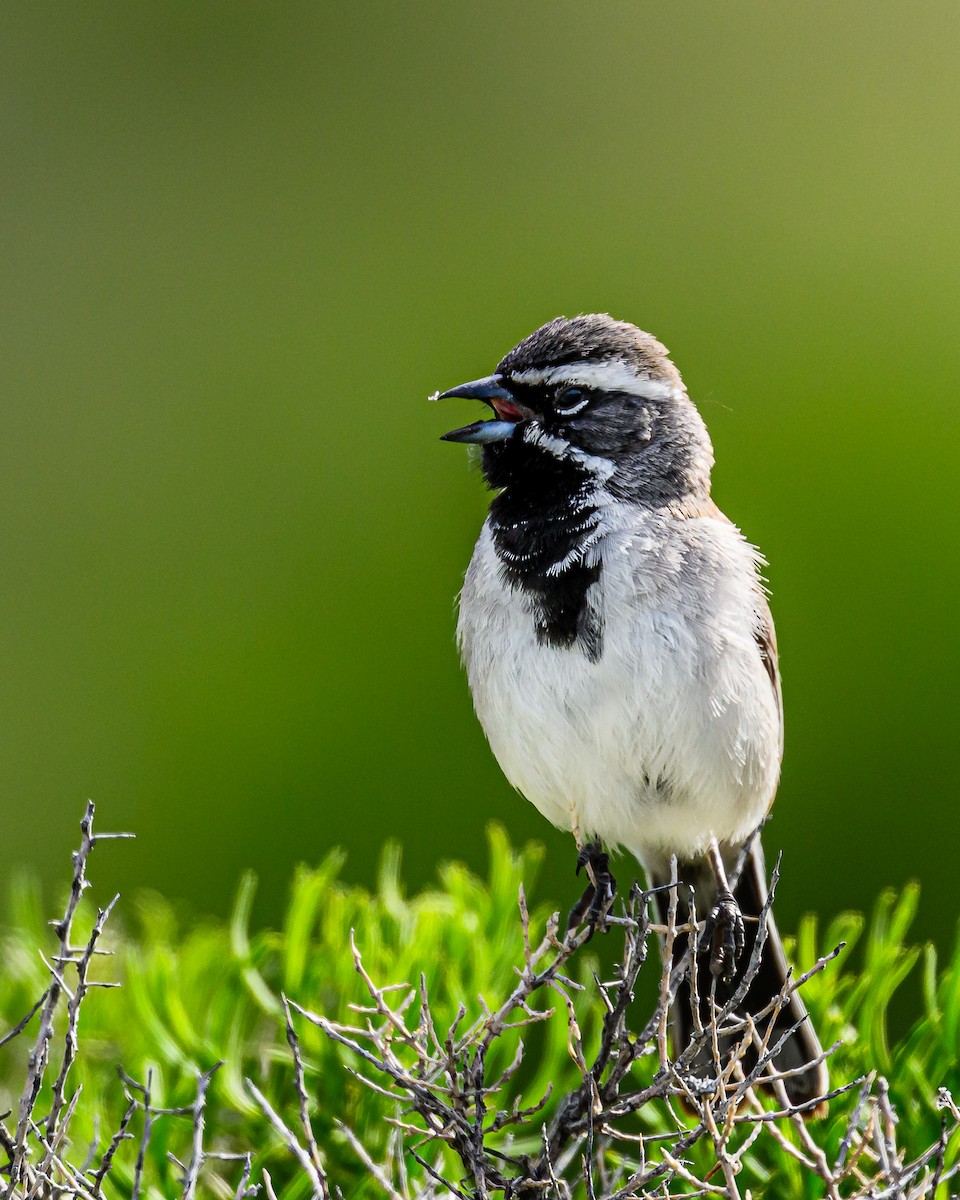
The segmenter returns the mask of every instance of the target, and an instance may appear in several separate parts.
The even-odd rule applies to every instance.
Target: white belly
[[[754,553],[735,528],[715,519],[669,520],[678,531],[663,553],[663,521],[657,518],[605,539],[601,577],[588,596],[603,620],[603,653],[592,663],[579,647],[561,648],[538,644],[530,599],[502,582],[491,536],[485,525],[470,565],[461,598],[458,632],[476,710],[496,758],[510,782],[554,824],[628,848],[643,862],[667,854],[698,857],[711,838],[739,842],[761,821],[773,797],[779,776],[780,732],[778,705],[754,638],[757,608]]]

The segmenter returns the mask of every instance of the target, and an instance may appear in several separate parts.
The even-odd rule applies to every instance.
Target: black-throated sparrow
[[[583,844],[587,836],[632,851],[655,886],[670,881],[670,856],[678,857],[681,898],[692,887],[698,914],[712,913],[713,943],[699,961],[700,994],[730,995],[753,944],[767,883],[758,838],[731,895],[727,879],[741,849],[767,814],[777,789],[782,748],[781,696],[774,629],[759,573],[760,556],[710,499],[712,449],[707,430],[664,346],[632,325],[597,314],[552,320],[504,356],[493,375],[451,389],[440,396],[473,398],[489,404],[495,416],[444,435],[446,440],[479,444],[486,481],[497,491],[469,566],[460,600],[458,636],[476,711],[495,755],[509,781],[557,826],[573,830],[594,883],[592,921],[612,896],[613,883],[602,848]],[[794,1025],[774,1060],[792,1097],[801,1102],[825,1092],[828,1082],[818,1040],[796,993],[778,1016],[771,1046]],[[745,998],[746,1010],[759,1013],[780,990],[788,967],[774,923],[769,918],[761,968]],[[690,1005],[682,996],[674,1011],[679,1049],[689,1040]]]

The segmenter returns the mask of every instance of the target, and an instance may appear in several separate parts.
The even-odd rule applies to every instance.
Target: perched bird
[[[781,692],[774,629],[759,571],[761,556],[710,499],[713,449],[705,426],[664,346],[651,335],[602,313],[552,320],[525,338],[501,360],[493,374],[448,390],[436,398],[474,398],[490,406],[493,416],[444,435],[444,440],[478,444],[485,481],[496,492],[467,571],[459,605],[458,638],[477,715],[506,778],[554,824],[574,832],[592,884],[571,920],[601,920],[615,889],[604,846],[626,848],[638,859],[654,888],[670,882],[672,856],[677,856],[681,907],[691,892],[712,933],[694,955],[700,995],[724,1001],[741,978],[756,937],[767,884],[759,838],[754,838],[739,878],[731,888],[733,865],[769,811],[778,786],[782,748]],[[817,1037],[796,993],[779,1013],[769,1045],[784,1040],[773,1062],[795,1103],[824,1094],[828,1078]],[[768,917],[761,963],[742,1006],[758,1014],[783,987],[788,964],[772,917]],[[674,1042],[678,1052],[689,1042],[691,1018],[689,991],[674,1004]]]

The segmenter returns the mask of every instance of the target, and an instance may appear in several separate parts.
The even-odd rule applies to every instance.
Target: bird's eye
[[[555,411],[560,415],[573,415],[585,407],[589,398],[587,394],[581,387],[566,387],[559,391],[555,399]]]

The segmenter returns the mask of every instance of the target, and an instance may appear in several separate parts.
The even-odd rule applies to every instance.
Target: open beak
[[[442,435],[441,440],[466,443],[486,444],[504,441],[513,436],[519,423],[534,415],[531,410],[519,405],[500,375],[493,375],[457,386],[436,396],[435,399],[458,398],[477,399],[487,404],[496,414],[494,418],[478,421]]]

